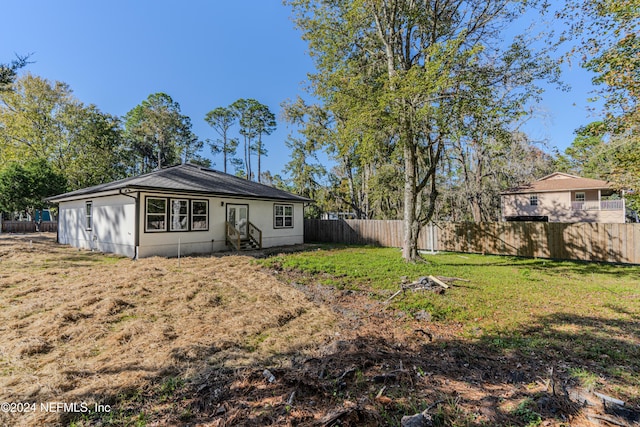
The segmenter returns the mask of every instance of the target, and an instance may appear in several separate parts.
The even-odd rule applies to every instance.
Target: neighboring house
[[[271,187],[220,172],[189,164],[183,164],[142,175],[75,191],[49,198],[50,202],[58,203],[58,242],[76,247],[125,255],[130,257],[171,256],[198,253],[208,253],[229,249],[259,248],[303,243],[303,204],[312,200]]]
[[[557,172],[526,185],[501,193],[502,217],[504,221],[541,221],[571,223],[576,222],[625,223],[625,202],[618,191],[614,190],[609,182],[600,180],[585,178],[563,173]]]

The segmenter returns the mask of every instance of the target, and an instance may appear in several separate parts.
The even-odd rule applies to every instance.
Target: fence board
[[[633,259],[632,263],[639,263],[640,261],[640,227],[634,227],[633,230],[634,236],[633,240],[634,244]]]
[[[502,223],[440,223],[435,226],[434,241],[435,250],[445,251],[562,259],[640,264],[640,224],[551,223],[500,222]],[[392,247],[401,247],[403,240],[403,223],[398,220],[305,220],[305,241],[352,244],[365,244]],[[418,243],[419,250],[431,250],[430,226],[426,226],[420,232]]]
[[[32,221],[2,221],[1,231],[7,233],[32,233],[36,232],[36,223]],[[53,221],[51,222],[44,222],[40,223],[40,232],[57,232],[57,222]]]

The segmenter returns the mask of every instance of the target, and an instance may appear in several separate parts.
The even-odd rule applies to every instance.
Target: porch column
[[[598,210],[602,210],[601,207],[602,206],[601,203],[601,191],[599,188],[598,193]]]

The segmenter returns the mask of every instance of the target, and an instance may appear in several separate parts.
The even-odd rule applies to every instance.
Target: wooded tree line
[[[639,0],[568,0],[556,11],[545,1],[481,0],[287,0],[288,5],[315,62],[316,72],[309,77],[314,104],[300,98],[282,103],[282,118],[295,128],[286,142],[290,156],[282,177],[262,170],[262,157],[268,154],[262,139],[276,129],[275,115],[256,100],[244,99],[212,109],[205,118],[217,137],[203,141],[191,132],[191,122],[167,94],[155,93],[120,119],[74,100],[67,85],[27,75],[16,80],[16,70],[26,64],[26,57],[3,66],[0,88],[0,168],[14,161],[33,170],[47,166],[64,177],[69,190],[185,161],[207,164],[208,160],[199,154],[205,143],[222,160],[220,169],[298,193],[316,200],[306,213],[313,217],[328,212],[349,212],[360,218],[403,219],[405,226],[403,255],[407,260],[417,257],[416,240],[420,227],[432,219],[458,221],[491,221],[500,218],[499,192],[558,170],[611,181],[630,191],[630,205],[636,207],[640,182],[640,144],[638,140]],[[600,120],[577,129],[575,142],[563,153],[551,152],[521,130],[541,92],[543,81],[560,85],[560,61],[576,61],[592,72],[605,108]],[[548,32],[517,31],[521,18],[535,14],[553,23]],[[562,42],[570,41],[573,48],[560,59]],[[28,164],[29,159],[46,159],[48,163]]]
[[[391,141],[385,150],[370,158],[361,154],[354,147],[340,154],[335,145],[336,131],[329,113],[316,105],[310,106],[300,99],[294,103],[285,104],[284,109],[287,118],[291,120],[293,115],[305,117],[299,130],[301,136],[291,136],[287,142],[290,152],[290,161],[285,169],[292,178],[288,183],[293,191],[314,199],[316,203],[308,212],[309,216],[318,216],[323,213],[348,213],[358,219],[403,219],[403,163],[395,142]],[[436,185],[441,191],[434,208],[434,219],[445,221],[495,221],[500,219],[500,192],[517,185],[526,183],[551,173],[559,168],[558,157],[547,153],[521,131],[505,132],[498,138],[481,143],[460,139],[449,141],[443,149],[443,157],[436,171]],[[338,164],[328,171],[317,157],[324,150]]]
[[[18,70],[28,64],[27,58],[21,58],[0,66],[0,173],[0,211],[11,212],[37,209],[45,206],[44,197],[144,173],[185,162],[211,167],[211,160],[203,155],[204,141],[193,133],[191,118],[181,113],[180,105],[165,93],[155,93],[130,110],[123,118],[100,111],[95,105],[86,105],[74,97],[70,87],[63,82],[53,82],[27,73],[18,78]],[[234,173],[248,179],[261,179],[261,158],[267,154],[262,138],[272,133],[276,126],[275,117],[266,106],[253,99],[240,99],[229,108],[221,108],[227,112],[225,135],[229,140],[206,140],[212,154],[224,153],[223,160],[226,173],[228,160],[235,166]],[[204,118],[215,130],[219,130],[220,108],[215,108]],[[237,138],[232,137],[234,132],[243,137],[243,157],[236,157]],[[251,157],[258,157],[257,174],[252,171]]]
[[[621,188],[639,189],[638,105],[638,0],[607,1],[595,0],[567,0],[563,8],[555,10],[545,1],[477,0],[288,0],[296,23],[308,45],[318,73],[311,75],[311,91],[321,103],[307,106],[301,99],[286,106],[301,128],[305,140],[292,139],[292,143],[301,154],[295,165],[313,198],[338,211],[350,211],[363,218],[402,218],[404,222],[403,257],[409,261],[417,257],[417,238],[420,227],[432,219],[485,221],[499,218],[499,192],[559,169],[618,182]],[[595,74],[594,82],[604,89],[599,93],[605,100],[606,116],[602,122],[587,124],[564,155],[550,156],[519,131],[529,106],[539,98],[541,82],[559,82],[558,47],[568,39],[574,47],[564,59],[576,59]],[[567,31],[514,32],[523,16],[539,13],[542,19],[551,17]],[[315,150],[323,148],[339,163],[330,176],[332,183],[328,187],[318,185],[323,169],[313,161]]]
[[[272,133],[277,127],[275,116],[266,105],[260,103],[254,99],[239,99],[227,107],[217,107],[206,114],[205,121],[214,129],[219,137],[209,143],[212,153],[223,153],[223,171],[227,173],[228,163],[234,166],[237,174],[243,175],[249,179],[257,178],[258,183],[262,181],[263,177],[261,162],[262,157],[268,154],[263,142],[263,137]],[[238,125],[242,143],[242,149],[241,156],[235,157],[240,144],[240,139],[231,137],[230,130],[234,125]],[[254,152],[257,158],[257,169],[253,169],[251,159]]]

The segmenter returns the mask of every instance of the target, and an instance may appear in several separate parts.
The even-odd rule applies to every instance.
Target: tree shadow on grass
[[[623,398],[636,406],[640,405],[640,396],[637,392],[640,381],[640,323],[635,316],[628,319],[608,319],[587,315],[581,316],[559,313],[541,318],[533,325],[512,334],[512,347],[518,346],[521,340],[525,346],[541,351],[560,362],[567,364],[569,368],[586,370],[602,379],[607,390],[619,390]],[[511,346],[505,342],[506,347]]]
[[[427,325],[435,337],[432,342],[426,334],[408,329],[405,335],[387,331],[383,325],[346,332],[328,344],[321,345],[310,355],[306,349],[293,348],[246,366],[241,363],[246,348],[220,353],[220,347],[201,347],[176,351],[172,365],[148,376],[148,387],[141,391],[121,390],[114,384],[110,393],[99,397],[100,401],[109,403],[118,413],[110,419],[129,422],[142,416],[149,421],[171,424],[196,423],[219,426],[305,425],[360,426],[399,425],[402,417],[427,410],[436,426],[487,426],[527,425],[541,420],[556,424],[606,418],[631,425],[640,421],[640,398],[629,391],[637,390],[640,368],[640,326],[637,321],[560,314],[537,318],[531,325],[502,334],[490,334],[478,340],[447,339],[438,337],[438,323]],[[626,401],[626,408],[623,412],[610,406],[588,406],[576,396],[593,395],[578,383],[577,371],[590,373],[596,378],[595,391]],[[86,425],[105,420],[103,413],[84,418]],[[99,398],[88,394],[80,398],[90,400]],[[82,426],[83,417],[74,420]]]
[[[502,267],[509,268],[526,268],[536,270],[552,276],[575,275],[599,275],[612,276],[618,278],[640,278],[640,266],[627,264],[620,264],[595,261],[580,261],[560,260],[541,258],[532,258],[502,255],[459,254],[452,252],[443,252],[443,256],[433,255],[425,259],[428,263],[432,261],[435,265],[444,267],[461,268],[467,267],[484,268]],[[284,247],[266,248],[260,251],[242,252],[241,255],[247,255],[257,258],[266,258],[280,254],[314,252],[320,250],[328,251],[333,250],[368,249],[379,250],[379,247],[356,245],[317,243],[304,243],[306,244]],[[446,256],[458,256],[468,258],[462,262],[452,262]]]
[[[416,341],[404,342],[373,334],[361,335],[349,340],[339,340],[323,348],[320,356],[293,362],[291,367],[272,369],[277,381],[273,385],[266,382],[259,369],[251,371],[233,391],[227,404],[240,397],[248,407],[261,408],[264,401],[271,401],[275,409],[261,414],[250,411],[230,411],[234,425],[279,425],[292,419],[291,408],[296,407],[299,423],[327,421],[326,425],[399,425],[400,418],[429,408],[436,425],[521,425],[533,422],[535,418],[563,422],[583,416],[615,418],[630,425],[640,419],[639,398],[628,392],[637,386],[640,358],[638,342],[639,332],[637,323],[618,320],[614,321],[586,316],[554,315],[538,319],[537,326],[524,328],[506,336],[488,336],[478,341],[444,340],[420,344]],[[587,370],[603,379],[599,392],[626,390],[628,394],[618,395],[627,401],[626,413],[605,407],[590,408],[588,414],[571,390],[582,390],[572,373],[578,370]],[[567,325],[577,327],[579,331],[565,330]]]
[[[605,304],[605,308],[606,307],[619,314],[624,315],[630,316],[632,319],[636,320],[640,320],[640,312],[632,312],[621,306],[617,304]],[[640,295],[638,295],[639,300],[640,299]]]
[[[441,266],[446,266],[454,268],[468,267],[481,268],[491,268],[500,267],[533,269],[552,276],[581,275],[589,275],[594,274],[598,275],[613,276],[617,278],[636,278],[640,277],[640,267],[635,265],[580,261],[570,261],[543,259],[538,258],[536,259],[494,255],[470,255],[474,257],[479,256],[495,260],[488,262],[476,262],[472,261],[456,263],[452,262],[448,262],[442,258],[436,260],[437,264]]]

